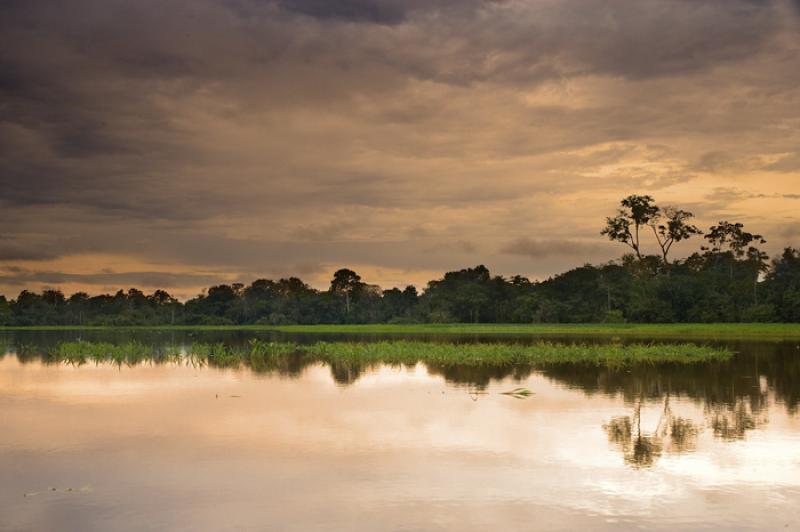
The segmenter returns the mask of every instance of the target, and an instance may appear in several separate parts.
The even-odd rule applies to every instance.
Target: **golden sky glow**
[[[542,278],[580,264],[615,259],[625,250],[603,241],[598,232],[623,195],[643,192],[694,211],[702,228],[727,218],[765,235],[770,253],[800,242],[800,7],[793,0],[748,0],[583,2],[567,0],[445,0],[431,1],[209,0],[161,5],[140,2],[79,0],[78,4],[9,2],[0,6],[0,213],[0,292],[13,297],[21,289],[51,287],[95,293],[137,286],[147,289],[162,287],[187,298],[209,284],[294,275],[323,288],[337,267],[352,266],[368,282],[389,286],[420,285],[444,271],[483,263],[499,274]],[[700,246],[697,239],[678,250],[685,254]]]

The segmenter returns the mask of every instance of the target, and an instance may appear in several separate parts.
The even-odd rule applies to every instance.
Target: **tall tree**
[[[754,245],[766,243],[766,240],[759,234],[755,234],[744,231],[742,223],[731,223],[727,221],[720,221],[718,225],[712,226],[704,238],[708,241],[708,246],[703,247],[704,250],[716,255],[724,253],[727,251],[731,252],[736,259],[741,259],[747,255],[750,248],[757,249]]]
[[[344,294],[346,313],[349,314],[351,309],[351,301],[365,285],[361,280],[361,277],[352,270],[343,268],[336,271],[331,282],[330,291],[339,294]]]
[[[670,266],[668,255],[674,243],[691,238],[694,235],[703,234],[695,225],[688,222],[694,215],[690,212],[686,211],[669,206],[663,209],[663,223],[657,223],[662,220],[662,216],[655,215],[651,219],[650,225],[655,235],[658,244],[660,248],[665,265]]]
[[[743,259],[751,272],[753,304],[758,304],[758,281],[761,274],[767,271],[767,265],[768,255],[760,250],[757,245],[767,243],[761,234],[756,234],[745,231],[742,223],[731,223],[727,221],[720,221],[718,225],[712,226],[704,238],[708,241],[708,245],[702,248],[713,256],[715,263],[719,263],[720,258],[725,254],[729,254],[729,278],[733,281],[735,261]]]
[[[659,217],[660,209],[654,203],[654,199],[648,195],[632,195],[623,199],[620,203],[621,207],[616,216],[607,218],[606,227],[600,232],[611,240],[622,243],[630,247],[640,261],[642,257],[640,234],[641,229]]]

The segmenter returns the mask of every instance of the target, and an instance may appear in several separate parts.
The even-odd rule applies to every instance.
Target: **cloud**
[[[31,246],[14,242],[7,242],[0,239],[0,262],[5,261],[42,261],[55,259],[58,255],[47,249],[41,249]]]
[[[276,5],[285,10],[319,19],[359,23],[368,23],[388,25],[395,25],[408,22],[410,17],[419,16],[444,16],[465,13],[473,14],[477,10],[483,7],[502,3],[507,0],[338,0],[334,2],[323,0],[278,0]]]
[[[381,24],[397,24],[404,21],[407,15],[407,9],[402,2],[397,2],[366,0],[348,0],[333,2],[322,0],[279,0],[278,5],[284,9],[322,19],[335,19],[358,22],[371,22]]]
[[[518,255],[538,259],[554,257],[567,257],[574,260],[581,261],[595,260],[597,257],[608,256],[609,246],[601,243],[570,240],[540,240],[523,237],[514,240],[501,247],[500,252],[513,255]]]
[[[226,281],[224,277],[214,275],[152,271],[130,272],[111,272],[82,274],[56,271],[15,269],[0,274],[0,285],[24,286],[41,285],[45,286],[76,285],[92,286],[96,289],[100,287],[115,287],[121,289],[129,287],[144,287],[148,288],[171,287],[178,289],[201,286],[205,287]]]
[[[784,226],[780,232],[780,236],[789,241],[786,245],[792,245],[796,247],[800,248],[800,227],[797,223],[793,223]]]
[[[455,246],[461,251],[465,253],[474,253],[478,250],[475,244],[467,240],[459,240],[455,242]]]
[[[750,190],[769,196],[797,194],[796,146],[800,143],[800,72],[795,66],[800,47],[796,2],[739,0],[625,0],[617,2],[438,0],[202,0],[164,3],[98,0],[24,2],[12,0],[0,3],[0,202],[6,239],[0,242],[0,265],[37,261],[54,266],[62,257],[93,253],[127,259],[142,273],[166,264],[211,270],[232,278],[287,275],[299,270],[321,278],[333,264],[423,272],[463,267],[459,261],[490,253],[484,260],[505,273],[552,274],[588,257],[606,260],[596,226],[626,192],[649,192],[697,211],[723,211],[741,200],[728,193],[707,198],[717,187]],[[521,240],[527,233],[552,235],[550,240]],[[763,211],[756,214],[775,221],[780,213]],[[510,243],[493,257],[499,239]]]
[[[800,152],[793,152],[795,153],[786,154],[773,163],[764,168],[771,171],[780,172],[795,173],[800,172]]]

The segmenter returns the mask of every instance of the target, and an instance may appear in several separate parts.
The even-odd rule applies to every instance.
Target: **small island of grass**
[[[61,342],[47,354],[49,361],[76,364],[110,362],[122,364],[134,364],[145,361],[173,361],[190,360],[220,367],[236,367],[243,364],[261,366],[282,357],[297,356],[306,360],[330,363],[414,365],[420,363],[443,365],[484,366],[540,365],[563,363],[577,363],[614,366],[642,363],[698,363],[726,360],[732,356],[730,349],[688,343],[676,344],[610,344],[600,345],[578,344],[564,344],[542,341],[531,344],[501,343],[451,343],[415,341],[341,342],[317,342],[309,344],[299,344],[288,342],[270,342],[254,339],[246,345],[236,346],[220,343],[197,343],[187,346],[155,347],[136,342],[118,344],[87,342]]]

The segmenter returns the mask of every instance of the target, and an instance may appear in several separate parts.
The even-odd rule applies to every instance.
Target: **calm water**
[[[10,333],[0,337],[8,352],[0,361],[0,531],[278,530],[283,531],[344,530],[348,531],[419,530],[678,529],[779,530],[800,529],[800,349],[796,343],[732,343],[738,354],[731,362],[701,366],[638,367],[620,371],[566,365],[544,369],[477,370],[473,368],[401,367],[340,368],[295,364],[270,373],[169,364],[126,367],[85,365],[80,367],[49,364],[39,354],[55,341],[78,338],[79,333]],[[175,333],[148,337],[146,341],[178,343],[195,339],[240,342],[247,338],[241,334],[187,336]],[[535,392],[523,400],[501,394],[519,386]],[[124,340],[118,336],[82,333],[86,340]]]

